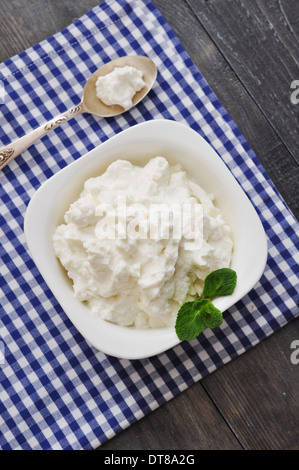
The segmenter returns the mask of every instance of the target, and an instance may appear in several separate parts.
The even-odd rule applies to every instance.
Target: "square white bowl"
[[[55,228],[63,222],[63,215],[73,201],[78,198],[84,183],[89,178],[102,174],[111,163],[118,159],[126,159],[135,164],[144,165],[149,159],[158,155],[164,156],[170,163],[180,163],[188,173],[208,192],[214,194],[216,204],[223,212],[224,216],[232,231],[234,246],[231,267],[237,272],[238,280],[234,293],[230,296],[218,298],[212,303],[222,311],[228,309],[252,289],[263,273],[267,258],[267,241],[263,227],[257,214],[248,198],[238,183],[212,147],[197,133],[185,125],[172,121],[159,119],[138,124],[116,135],[87,154],[58,172],[39,188],[30,201],[25,217],[24,228],[27,245],[34,261],[41,274],[56,298],[72,322],[89,343],[106,354],[121,358],[138,359],[152,356],[167,350],[180,342],[176,335],[174,328],[148,329],[140,329],[112,324],[93,315],[87,306],[75,298],[71,282],[54,254],[52,239]]]

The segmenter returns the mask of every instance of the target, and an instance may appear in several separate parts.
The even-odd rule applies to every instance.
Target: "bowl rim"
[[[255,227],[254,240],[257,245],[258,255],[258,262],[255,266],[247,285],[239,286],[237,292],[231,296],[216,299],[214,304],[223,311],[228,309],[249,292],[259,280],[264,271],[268,254],[266,234],[255,209],[243,189],[212,146],[195,131],[183,123],[165,119],[152,119],[132,126],[116,134],[81,157],[60,170],[44,183],[40,187],[32,197],[27,208],[24,220],[24,230],[27,247],[32,258],[48,286],[68,317],[86,340],[97,349],[109,355],[123,359],[143,359],[163,352],[177,345],[181,342],[176,335],[174,327],[155,329],[139,330],[110,323],[93,315],[96,323],[88,318],[92,322],[93,334],[89,333],[90,328],[84,324],[82,316],[83,311],[87,314],[87,307],[83,310],[82,303],[61,286],[58,286],[55,277],[55,264],[59,264],[55,256],[55,261],[48,256],[42,256],[47,247],[46,239],[49,235],[46,230],[54,230],[55,226],[47,218],[47,211],[54,211],[52,198],[48,197],[55,187],[61,189],[67,177],[74,175],[77,171],[89,165],[94,165],[97,158],[107,152],[110,147],[127,144],[132,146],[136,138],[141,139],[157,137],[164,140],[169,133],[175,141],[183,136],[186,140],[183,145],[190,145],[190,140],[196,142],[202,150],[208,165],[213,162],[213,169],[221,173],[225,181],[234,186],[233,190],[238,192],[238,197],[246,208]],[[193,164],[200,163],[200,158]],[[118,341],[114,340],[118,333]]]

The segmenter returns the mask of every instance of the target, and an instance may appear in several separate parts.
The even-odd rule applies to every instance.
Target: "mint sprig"
[[[204,297],[212,298],[215,297],[230,295],[232,294],[235,288],[237,279],[236,273],[234,270],[227,268],[222,268],[211,273],[207,276],[204,283],[203,296]]]
[[[176,334],[180,340],[185,340],[189,341],[195,338],[207,327],[212,329],[220,326],[223,320],[222,312],[214,306],[210,299],[216,297],[228,295],[232,294],[236,286],[237,276],[235,271],[228,268],[222,268],[209,274],[205,280],[204,284],[203,295],[197,298],[196,300],[184,303],[178,311],[175,327]]]

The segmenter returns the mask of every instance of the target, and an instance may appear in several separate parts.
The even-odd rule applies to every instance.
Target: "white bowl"
[[[238,183],[212,147],[194,131],[182,124],[167,120],[152,120],[134,126],[116,135],[87,154],[60,171],[40,187],[31,200],[26,213],[24,225],[25,236],[30,253],[44,279],[67,315],[79,331],[95,348],[113,356],[130,359],[140,359],[158,354],[180,343],[173,328],[153,329],[144,330],[116,325],[105,321],[93,315],[88,307],[75,298],[71,282],[55,256],[52,244],[52,235],[57,225],[63,223],[63,215],[70,205],[79,195],[86,179],[103,173],[112,162],[120,158],[129,160],[133,163],[143,165],[151,158],[158,155],[164,156],[168,161],[181,163],[187,172],[206,190],[214,194],[216,199],[216,204],[223,212],[225,218],[232,230],[234,247],[231,267],[237,272],[238,282],[233,295],[216,299],[213,304],[222,311],[228,309],[252,289],[263,273],[267,257],[267,243],[264,230],[256,211]]]

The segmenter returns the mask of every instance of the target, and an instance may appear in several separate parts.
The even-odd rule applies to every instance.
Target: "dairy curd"
[[[132,99],[136,93],[142,89],[145,85],[143,78],[143,72],[131,66],[126,66],[122,67],[115,67],[113,71],[107,75],[98,77],[96,84],[96,95],[103,103],[109,106],[116,105],[121,105],[126,111],[133,106]]]
[[[69,208],[64,217],[65,223],[56,228],[53,238],[54,251],[73,283],[74,295],[89,306],[91,312],[105,320],[128,326],[157,328],[174,325],[178,310],[185,301],[193,300],[202,293],[204,279],[210,272],[230,265],[233,246],[230,229],[213,200],[213,196],[207,193],[189,177],[180,165],[170,165],[164,157],[158,156],[153,158],[142,168],[124,160],[118,160],[111,164],[103,175],[88,179],[80,196]],[[189,225],[184,222],[183,230],[176,230],[174,213],[183,207],[192,208],[193,219]],[[172,217],[156,218],[158,207],[173,207]],[[200,228],[197,233],[192,224]],[[189,228],[184,230],[186,224]]]

